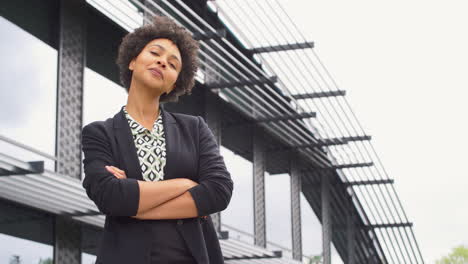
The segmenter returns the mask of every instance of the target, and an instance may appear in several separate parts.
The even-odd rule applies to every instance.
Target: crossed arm
[[[197,116],[199,133],[198,140],[199,147],[198,178],[197,183],[187,178],[179,178],[153,182],[137,180],[133,177],[128,177],[119,169],[108,165],[115,165],[113,158],[111,146],[108,139],[109,137],[103,122],[94,122],[84,127],[82,133],[82,147],[84,155],[83,163],[85,176],[82,183],[88,196],[96,205],[101,213],[113,216],[127,216],[142,219],[170,219],[200,217],[205,217],[213,213],[224,210],[229,204],[233,189],[233,182],[226,168],[223,158],[220,154],[214,135],[202,118]]]
[[[155,182],[138,181],[140,192],[140,198],[138,211],[137,215],[131,217],[139,219],[167,219],[188,218],[197,217],[197,210],[196,205],[191,195],[187,190],[192,187],[198,185],[197,183],[189,179],[183,178]],[[125,179],[126,175],[124,171],[112,166],[106,166],[106,169],[119,179]]]

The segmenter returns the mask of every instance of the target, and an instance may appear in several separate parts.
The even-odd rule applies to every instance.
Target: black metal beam
[[[378,224],[366,225],[365,228],[373,229],[380,228],[391,228],[408,227],[412,227],[413,225],[413,223],[409,222],[405,223],[394,223]]]
[[[367,230],[381,228],[393,228],[408,227],[412,227],[414,223],[408,222],[404,223],[392,223],[378,224],[358,225],[353,226],[358,229],[365,229]],[[334,229],[342,231],[347,229],[348,227],[342,225],[338,225],[334,227],[336,228]]]
[[[11,170],[0,168],[0,176],[11,176],[16,175],[35,174],[39,174],[44,172],[44,161],[30,161],[32,162],[28,162],[31,167],[31,169],[29,170],[17,167],[15,167]]]
[[[347,143],[347,140],[343,138],[329,138],[327,139],[321,139],[316,142],[318,143],[306,144],[296,146],[296,148],[318,147],[337,145],[342,145]]]
[[[282,251],[280,250],[275,250],[273,251],[272,251],[276,257],[281,258],[282,256]]]
[[[331,187],[332,186],[341,185],[345,185],[346,187],[353,186],[373,185],[384,184],[393,184],[395,180],[391,179],[387,179],[389,180],[373,180],[363,181],[343,182],[335,182],[337,181],[330,182]],[[320,187],[320,183],[318,182],[311,184],[303,184],[302,187],[307,188],[318,188]]]
[[[229,239],[229,231],[220,231],[219,234],[219,239],[223,239],[224,240]]]
[[[346,144],[350,142],[359,141],[371,140],[371,136],[366,135],[364,136],[353,136],[336,138],[332,138],[319,140],[319,141],[314,147],[330,146],[335,145],[341,145]]]
[[[216,82],[205,84],[205,86],[209,89],[219,89],[232,88],[242,86],[250,86],[257,85],[270,84],[274,84],[278,80],[277,76],[270,76],[272,77],[250,80],[252,79],[240,81],[226,82]]]
[[[315,118],[316,116],[316,112],[307,112],[305,113],[299,113],[297,114],[280,116],[267,118],[263,118],[257,119],[255,123],[275,122],[281,121],[294,120],[308,118]]]
[[[374,165],[374,163],[372,162],[365,162],[361,163],[356,163],[344,164],[336,165],[329,167],[310,167],[302,169],[304,171],[310,172],[317,171],[333,171],[337,169],[353,168],[364,167],[369,167]]]
[[[274,256],[269,255],[257,256],[247,256],[243,255],[243,256],[224,257],[224,260],[239,260],[258,259],[266,259],[277,258],[281,258],[282,256],[282,251],[280,250],[275,250],[277,251],[272,251],[273,255]]]
[[[300,144],[298,145],[286,147],[271,148],[267,150],[267,152],[286,151],[292,150],[294,149],[315,148],[327,146],[340,145],[346,144],[350,142],[357,141],[371,140],[371,136],[352,136],[350,137],[332,138],[319,140],[315,143]]]
[[[372,162],[369,162],[365,163],[356,163],[346,164],[336,165],[329,168],[330,169],[334,170],[337,169],[354,168],[363,167],[369,167],[374,165],[374,163]]]
[[[370,141],[372,137],[368,135],[363,135],[365,136],[353,136],[340,138],[343,139],[347,143],[357,141]]]
[[[339,90],[335,91],[329,91],[312,93],[308,93],[292,95],[292,98],[297,99],[308,99],[317,98],[330,97],[341,96],[345,96],[346,92],[343,90]]]
[[[219,29],[214,32],[213,31],[200,33],[201,32],[196,32],[193,34],[193,38],[196,40],[201,40],[218,39],[225,38],[226,36],[226,30],[224,29]]]
[[[393,184],[394,182],[394,180],[392,179],[388,179],[386,180],[373,180],[361,181],[345,182],[344,184],[348,186],[354,186],[369,185],[386,184]]]
[[[95,211],[89,210],[86,212],[69,213],[65,213],[59,214],[63,216],[75,217],[86,216],[90,216],[103,215],[103,213]]]
[[[298,114],[280,116],[268,118],[258,118],[260,119],[244,122],[235,122],[224,124],[222,125],[223,129],[226,129],[232,127],[246,126],[250,126],[256,124],[272,122],[284,121],[291,120],[295,120],[307,118],[312,118],[316,117],[316,113],[314,112],[310,112],[306,113],[296,113]],[[271,149],[267,150],[267,152],[276,151],[281,151],[289,149],[287,148],[279,148],[275,149]]]
[[[254,53],[259,53],[274,52],[292,50],[297,49],[301,49],[314,48],[314,42],[305,42],[303,43],[287,44],[281,45],[269,46],[254,48],[250,50]]]

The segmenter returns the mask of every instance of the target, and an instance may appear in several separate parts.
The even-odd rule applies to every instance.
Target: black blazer
[[[143,180],[140,166],[130,128],[124,114],[122,108],[115,116],[104,121],[95,121],[82,128],[82,149],[84,153],[84,174],[83,185],[89,198],[93,201],[101,212],[106,215],[104,230],[98,247],[96,263],[108,264],[149,263],[151,234],[147,220],[141,220],[130,217],[137,214],[139,199],[139,189],[137,180]],[[233,182],[222,157],[212,132],[202,117],[169,112],[160,105],[166,139],[166,164],[164,170],[164,179],[179,178],[188,178],[200,184],[189,189],[195,202],[199,216],[209,216],[206,220],[199,217],[182,219],[178,221],[177,227],[198,263],[209,263],[213,264],[224,263],[218,238],[211,219],[209,215],[224,210],[229,204],[233,189]],[[105,169],[104,165],[113,165],[125,171],[127,179],[118,179]]]

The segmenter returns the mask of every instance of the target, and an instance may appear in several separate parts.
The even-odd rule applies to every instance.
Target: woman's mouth
[[[150,71],[152,74],[152,75],[161,79],[163,79],[163,76],[161,72],[156,69],[150,69]]]

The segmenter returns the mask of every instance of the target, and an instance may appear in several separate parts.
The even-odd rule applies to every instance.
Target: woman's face
[[[140,84],[136,87],[143,86],[148,87],[159,95],[161,95],[166,92],[169,93],[174,89],[174,85],[181,70],[182,65],[181,56],[178,48],[171,40],[163,38],[153,40],[146,45],[137,57],[132,60],[129,65],[129,69],[133,71],[132,76],[132,84]]]

